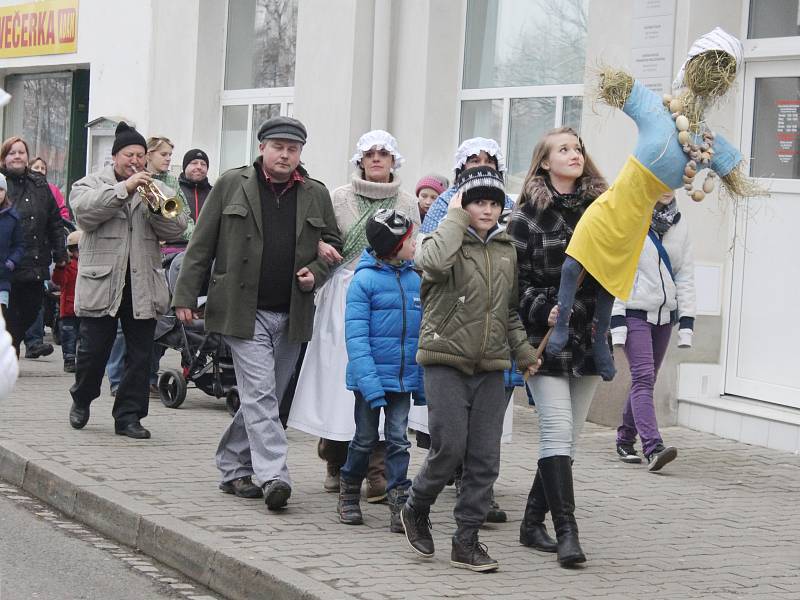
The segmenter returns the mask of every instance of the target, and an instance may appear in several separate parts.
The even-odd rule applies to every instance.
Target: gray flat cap
[[[259,143],[267,139],[283,139],[300,142],[305,145],[307,137],[306,127],[299,120],[285,116],[279,116],[268,119],[260,126],[257,136]]]

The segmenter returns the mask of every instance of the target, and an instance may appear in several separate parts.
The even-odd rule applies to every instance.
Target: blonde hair
[[[148,138],[146,142],[146,149],[148,153],[155,151],[160,147],[162,143],[170,146],[174,150],[175,145],[171,141],[169,138],[162,136],[154,136]]]
[[[543,179],[547,182],[551,181],[549,170],[543,167],[543,162],[546,161],[552,149],[550,142],[551,138],[560,134],[571,134],[578,140],[584,159],[584,166],[582,175],[578,177],[575,183],[578,190],[587,188],[596,179],[602,180],[602,176],[586,150],[582,140],[576,131],[570,127],[559,127],[546,132],[537,143],[533,150],[530,167],[524,181],[517,203],[520,207],[535,200],[538,208],[546,208],[550,202],[534,198],[534,190],[538,179]]]

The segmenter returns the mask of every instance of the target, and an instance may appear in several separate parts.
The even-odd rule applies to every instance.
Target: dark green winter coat
[[[484,241],[468,230],[469,216],[463,209],[452,208],[433,233],[423,239],[417,265],[423,272],[421,291],[423,313],[417,362],[423,365],[448,365],[470,375],[478,372],[510,369],[512,354],[521,371],[535,362],[535,350],[529,344],[517,311],[518,300],[516,251],[506,233],[497,229]]]
[[[262,209],[256,168],[252,165],[227,171],[217,181],[205,202],[182,263],[172,303],[173,307],[195,308],[208,267],[214,261],[205,310],[205,327],[210,331],[247,339],[253,336],[258,297],[263,241]],[[329,276],[330,267],[316,255],[320,239],[341,249],[341,242],[329,193],[322,183],[310,178],[302,167],[298,167],[305,180],[297,183],[296,237],[294,273],[306,266],[315,276],[315,288],[319,288]],[[314,291],[305,292],[300,289],[295,278],[292,288],[289,317],[289,337],[294,343],[311,339],[314,314]]]

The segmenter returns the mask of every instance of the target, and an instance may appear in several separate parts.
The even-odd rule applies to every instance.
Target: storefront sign
[[[41,55],[73,53],[77,51],[78,0],[44,0],[39,2],[0,7],[0,58],[24,57]]]

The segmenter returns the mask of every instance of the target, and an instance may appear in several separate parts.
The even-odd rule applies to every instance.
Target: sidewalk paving
[[[191,389],[181,410],[170,410],[151,400],[150,415],[143,423],[153,432],[152,440],[138,441],[114,435],[110,395],[93,402],[91,419],[85,430],[75,431],[68,424],[70,376],[61,372],[60,351],[47,358],[21,361],[21,376],[14,394],[0,408],[0,477],[20,486],[70,515],[129,545],[134,545],[229,598],[353,598],[375,600],[386,598],[543,599],[629,598],[800,599],[800,457],[676,427],[664,429],[665,440],[679,448],[679,458],[658,474],[648,473],[646,466],[625,465],[615,458],[613,429],[586,425],[575,466],[577,518],[588,561],[583,569],[560,569],[554,557],[518,545],[518,527],[537,462],[536,412],[519,399],[515,408],[514,442],[503,447],[501,473],[496,488],[499,503],[509,514],[509,523],[485,527],[481,537],[500,564],[498,573],[482,574],[451,568],[449,558],[454,490],[447,487],[431,514],[437,553],[433,560],[422,560],[410,551],[402,535],[388,533],[388,506],[364,504],[365,527],[339,525],[335,509],[337,496],[323,492],[324,465],[315,454],[315,438],[289,429],[290,450],[289,463],[294,482],[288,510],[269,514],[262,501],[240,499],[219,492],[213,458],[218,438],[229,418],[222,401]],[[426,452],[412,447],[412,477]]]

